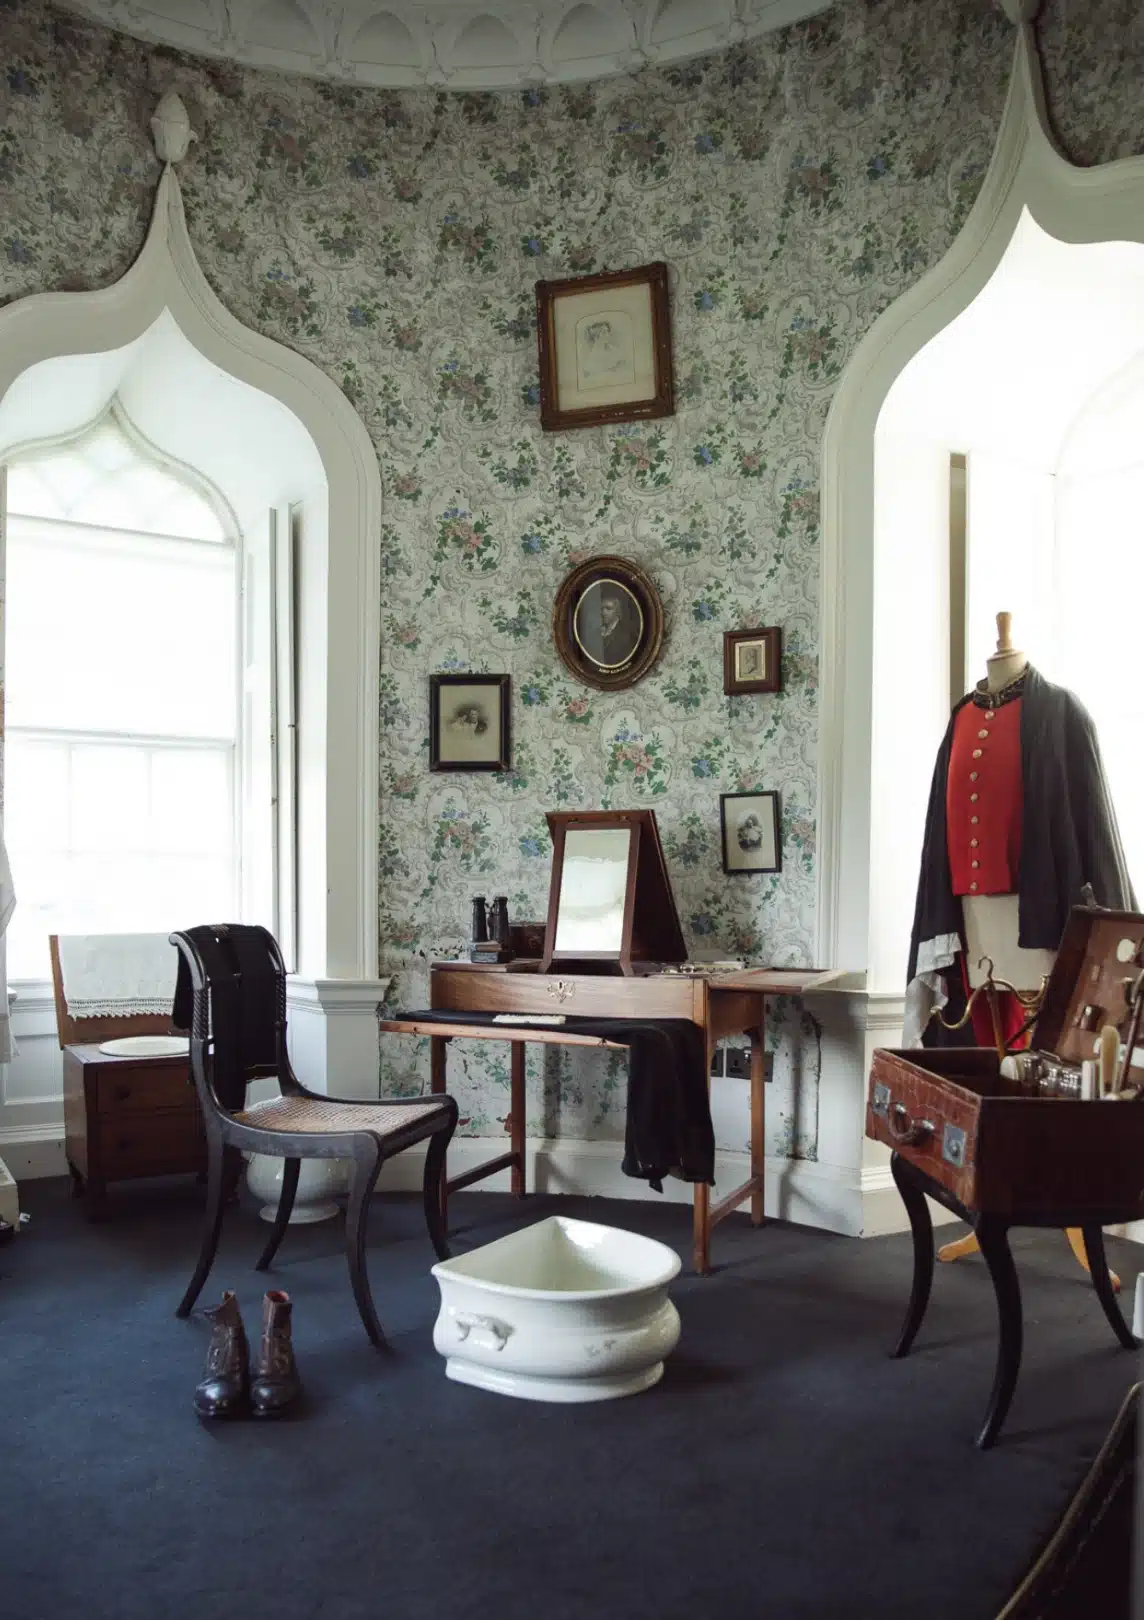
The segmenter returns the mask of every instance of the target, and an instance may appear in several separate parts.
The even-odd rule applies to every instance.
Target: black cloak
[[[1045,679],[1030,664],[1025,673],[1020,730],[1023,799],[1021,852],[1018,876],[1019,946],[1056,951],[1072,906],[1084,903],[1087,884],[1097,905],[1112,909],[1137,909],[1091,717],[1074,693]],[[947,776],[956,714],[974,697],[970,692],[955,706],[936,760],[927,812],[907,979],[905,1045],[916,1044],[934,1006],[943,1006],[947,999],[946,972],[954,963],[963,941],[962,901],[952,893],[946,819]]]

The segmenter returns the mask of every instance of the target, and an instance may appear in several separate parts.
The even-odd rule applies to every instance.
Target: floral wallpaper
[[[147,122],[162,90],[180,91],[199,136],[181,170],[192,238],[213,287],[241,320],[304,352],[340,383],[374,437],[384,482],[379,935],[393,1006],[424,1003],[427,959],[463,949],[473,892],[506,893],[516,919],[543,917],[551,852],[543,812],[556,807],[655,807],[690,948],[778,963],[810,962],[814,903],[818,581],[818,469],[822,429],[841,368],[877,314],[944,253],[976,196],[1000,118],[1014,36],[993,0],[856,0],[734,51],[595,85],[492,94],[368,91],[196,60],[108,32],[42,4],[0,1],[0,296],[105,284],[121,275],[142,243],[158,173]],[[678,413],[655,423],[547,434],[538,429],[534,281],[662,259],[670,265]],[[554,655],[550,603],[567,569],[602,550],[630,556],[654,577],[665,603],[668,630],[660,663],[630,692],[606,695],[575,683]],[[1063,127],[1087,155],[1139,148],[1140,17],[1129,0],[1058,1],[1045,23]],[[428,674],[472,669],[513,676],[513,768],[497,777],[428,773]],[[616,1137],[623,1129],[623,1071],[613,1057],[549,1052],[530,1075],[534,1132]],[[807,1011],[793,1003],[775,1010],[769,1150],[812,1157],[816,1150],[817,1030]],[[760,787],[782,793],[783,872],[772,877],[724,877],[719,852],[719,792]],[[784,689],[778,696],[723,697],[722,630],[774,624],[784,629]],[[508,1065],[484,1047],[452,1056],[450,1078],[468,1133],[497,1132],[507,1110]],[[423,1086],[428,1057],[412,1043],[386,1038],[380,1062],[387,1089]]]

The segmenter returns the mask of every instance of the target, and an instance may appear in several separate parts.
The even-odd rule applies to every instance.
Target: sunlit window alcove
[[[37,295],[0,311],[0,441],[7,554],[7,831],[24,879],[7,948],[13,1031],[19,1048],[4,1082],[0,1132],[57,1150],[60,1058],[47,978],[46,937],[51,932],[153,932],[225,916],[273,928],[292,970],[290,1034],[296,1065],[321,1090],[331,1062],[376,1087],[377,682],[378,598],[373,545],[381,499],[376,457],[350,403],[309,361],[246,329],[215,299],[193,258],[173,167],[161,179],[151,231],[141,254],[122,281],[95,293]]]
[[[907,365],[889,392],[878,421],[875,450],[872,884],[880,899],[872,920],[870,978],[886,990],[904,982],[917,872],[900,852],[920,850],[933,761],[952,704],[981,676],[996,642],[996,612],[1012,611],[1014,638],[1044,675],[1075,692],[1094,716],[1114,802],[1126,810],[1140,801],[1139,737],[1142,705],[1134,675],[1137,605],[1144,582],[1139,530],[1144,474],[1144,243],[1070,244],[1053,238],[1025,211],[995,273],[975,300]],[[1121,828],[1135,884],[1144,879],[1144,833],[1137,817],[1124,813]],[[959,512],[958,474],[964,479],[963,516]]]

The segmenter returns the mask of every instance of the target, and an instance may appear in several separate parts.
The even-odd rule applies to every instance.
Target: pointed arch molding
[[[324,825],[303,828],[308,860],[324,850],[324,885],[306,884],[326,896],[325,915],[303,917],[300,966],[311,980],[374,981],[377,959],[380,587],[378,549],[382,495],[376,452],[359,417],[336,385],[310,360],[242,325],[216,297],[199,266],[187,230],[179,183],[171,162],[163,168],[146,243],[126,274],[112,286],[91,292],[36,294],[0,309],[0,400],[27,368],[53,358],[115,350],[137,340],[167,309],[191,345],[221,370],[282,403],[307,429],[322,461],[328,489],[328,537],[323,580],[308,578],[307,590],[323,589],[327,602],[325,646],[320,649],[325,675],[324,712],[315,719],[325,727]]]
[[[879,413],[892,384],[911,359],[970,304],[996,270],[1025,207],[1048,235],[1076,244],[1114,240],[1144,242],[1144,158],[1134,157],[1087,169],[1074,166],[1059,152],[1050,131],[1034,26],[1035,0],[1005,0],[1005,9],[1017,26],[1013,65],[1000,130],[982,187],[966,222],[944,258],[880,316],[857,347],[842,376],[827,419],[822,448],[820,675],[822,697],[818,775],[817,960],[861,972],[868,962],[873,897],[870,892],[871,770],[873,658],[874,438]],[[909,626],[903,626],[903,655]]]

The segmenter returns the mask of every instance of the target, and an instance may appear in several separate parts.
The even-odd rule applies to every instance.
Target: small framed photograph
[[[781,690],[781,628],[771,628],[728,631],[724,633],[724,692],[728,695],[773,692]]]
[[[659,656],[664,632],[664,616],[661,598],[651,578],[635,564],[616,556],[602,554],[576,566],[560,585],[553,608],[553,634],[557,652],[568,669],[581,681],[604,691],[628,688],[645,675]]]
[[[501,771],[511,768],[511,677],[507,674],[435,674],[430,676],[430,769],[434,771]]]
[[[777,791],[756,791],[720,795],[723,871],[730,875],[746,875],[754,873],[778,873],[781,869],[781,843],[779,797]]]
[[[658,262],[629,270],[536,284],[540,385],[541,427],[549,431],[673,415],[674,401],[667,265]]]

